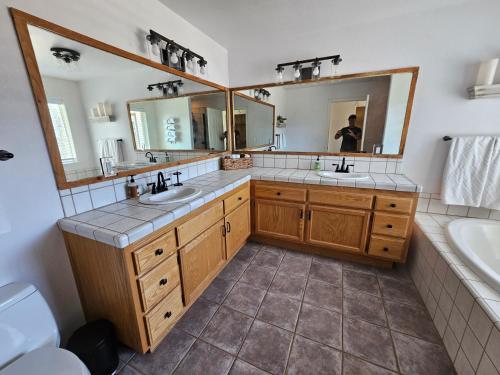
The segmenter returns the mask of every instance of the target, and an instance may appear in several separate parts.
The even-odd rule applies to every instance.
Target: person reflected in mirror
[[[335,139],[343,138],[342,141],[340,151],[343,152],[357,152],[357,143],[362,137],[362,129],[356,126],[356,120],[357,118],[355,114],[351,114],[348,118],[348,126],[341,129],[335,134]]]

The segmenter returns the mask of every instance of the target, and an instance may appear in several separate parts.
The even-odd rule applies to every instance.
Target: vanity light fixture
[[[281,63],[277,65],[276,69],[276,83],[283,83],[284,70],[286,66],[292,66],[293,70],[293,76],[295,81],[299,81],[303,79],[315,79],[320,78],[321,72],[320,66],[322,61],[326,60],[330,60],[332,64],[333,75],[336,75],[338,71],[338,66],[342,60],[340,55],[331,55],[333,56],[318,57],[311,59],[302,60],[298,60],[293,62]],[[303,64],[308,64],[310,63],[312,67],[303,67]]]
[[[156,88],[161,91],[164,96],[176,96],[183,95],[184,93],[183,83],[182,80],[174,80],[176,81],[159,82],[161,83],[150,84],[146,87],[149,91],[153,91]]]
[[[51,51],[53,56],[55,56],[58,61],[62,61],[68,64],[79,61],[81,56],[80,53],[74,50],[66,48],[60,47],[54,47],[49,50]]]
[[[196,74],[194,60],[197,59],[200,67],[200,74],[204,77],[207,73],[207,60],[202,56],[152,30],[150,32],[145,38],[150,42],[153,55],[159,55],[163,64],[183,72],[187,70],[192,74]]]
[[[254,98],[258,100],[264,101],[268,101],[271,95],[272,94],[268,91],[264,89],[255,89],[254,92]]]

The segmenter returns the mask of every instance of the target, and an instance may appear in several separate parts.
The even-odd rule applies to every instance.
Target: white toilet
[[[41,294],[33,285],[25,283],[11,283],[0,288],[0,375],[27,375],[31,374],[44,375],[91,375],[83,362],[74,354],[66,350],[58,348],[60,341],[60,337],[56,323],[49,307]]]

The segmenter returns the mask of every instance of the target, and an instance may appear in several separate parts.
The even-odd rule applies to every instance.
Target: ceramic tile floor
[[[232,374],[343,374],[348,375],[381,374],[444,375],[454,373],[451,361],[409,275],[404,268],[380,270],[366,266],[250,243],[240,251],[178,323],[154,353],[145,355],[137,354],[123,348],[120,353],[121,375],[180,374]]]

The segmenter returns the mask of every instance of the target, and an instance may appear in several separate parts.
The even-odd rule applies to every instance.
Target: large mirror
[[[33,25],[28,25],[27,29],[37,64],[28,67],[33,78],[33,69],[37,69],[40,75],[44,96],[38,98],[39,106],[46,106],[49,112],[40,109],[53,162],[55,168],[59,186],[84,179],[88,183],[90,179],[109,174],[129,174],[134,170],[156,167],[160,164],[195,158],[227,150],[226,99],[225,90],[193,80],[178,76],[167,71],[104,50],[62,35]],[[57,166],[64,171],[57,176]]]
[[[291,82],[280,85],[272,84],[238,90],[233,93],[235,132],[234,136],[236,149],[249,150],[266,150],[270,151],[344,154],[348,153],[378,155],[401,155],[403,152],[418,68],[406,68],[391,72],[377,72],[348,76],[298,82]],[[242,106],[243,97],[255,104],[251,106]],[[240,112],[240,107],[244,107],[244,119]],[[243,122],[238,135],[238,122]],[[270,107],[275,114],[270,118]],[[251,122],[252,117],[258,119]],[[245,142],[237,141],[245,138]]]

